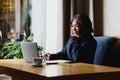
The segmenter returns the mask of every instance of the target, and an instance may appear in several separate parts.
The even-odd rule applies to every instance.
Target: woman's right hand
[[[45,60],[50,60],[50,54],[49,53],[45,53],[43,56]]]

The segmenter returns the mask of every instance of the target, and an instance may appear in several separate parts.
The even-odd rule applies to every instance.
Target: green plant
[[[19,58],[23,58],[22,52],[20,44],[20,41],[11,42],[10,40],[1,40],[0,43],[0,59],[12,59]],[[32,42],[33,40],[33,34],[32,34],[26,39],[23,40],[27,42]],[[38,50],[41,51],[43,50],[43,47],[39,46],[38,45]]]
[[[24,57],[22,55],[20,44],[21,43],[17,41],[13,43],[9,42],[6,42],[1,50],[0,54],[0,58],[5,59],[9,59],[20,58]]]

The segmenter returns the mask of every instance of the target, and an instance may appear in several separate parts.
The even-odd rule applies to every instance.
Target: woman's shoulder
[[[75,38],[75,36],[70,36],[68,40],[74,40]]]
[[[71,42],[75,41],[75,37],[74,36],[70,36],[67,42]]]
[[[95,38],[91,35],[91,36],[84,37],[83,40],[86,41],[91,41],[96,42]]]

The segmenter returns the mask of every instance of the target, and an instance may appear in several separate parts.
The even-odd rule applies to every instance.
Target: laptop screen
[[[39,55],[37,44],[36,42],[22,42],[20,43],[21,45],[23,55],[23,59],[27,62],[33,62],[33,57],[38,57]]]

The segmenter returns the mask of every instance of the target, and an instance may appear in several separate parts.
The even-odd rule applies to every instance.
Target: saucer
[[[33,63],[32,62],[32,66],[37,67],[42,67],[42,64],[40,65]]]

